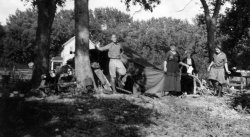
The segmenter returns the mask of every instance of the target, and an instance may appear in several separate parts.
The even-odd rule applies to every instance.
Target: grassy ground
[[[70,95],[51,96],[43,99],[29,98],[9,98],[5,97],[0,99],[0,137],[162,137],[178,137],[182,136],[191,137],[218,137],[230,136],[234,137],[241,136],[250,136],[250,119],[248,115],[237,112],[233,109],[233,102],[231,98],[220,98],[208,96],[204,96],[195,98],[191,97],[182,98],[167,96],[160,99],[156,98],[154,99],[143,96],[136,97],[129,95],[103,95],[105,94],[91,95],[85,94],[74,98]]]

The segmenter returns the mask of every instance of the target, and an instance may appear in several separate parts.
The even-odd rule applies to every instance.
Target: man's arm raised
[[[100,42],[99,42],[95,45],[96,47],[99,51],[109,50],[108,49],[110,48],[110,44],[107,45],[103,47],[100,47]]]

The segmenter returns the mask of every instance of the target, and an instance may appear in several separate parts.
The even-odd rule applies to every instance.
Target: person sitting
[[[48,77],[46,81],[46,85],[48,85],[51,89],[56,90],[56,86],[58,77],[56,75],[55,70],[50,70],[49,73]]]
[[[41,79],[42,79],[39,87],[37,88],[40,90],[44,90],[45,93],[47,93],[52,90],[54,90],[55,92],[56,88],[57,78],[55,72],[55,70],[51,70],[50,69],[49,74],[46,75],[46,74],[41,75]]]
[[[72,68],[69,68],[68,67],[67,72],[62,73],[59,78],[58,81],[58,89],[59,93],[61,91],[65,91],[72,87],[76,87],[76,79],[73,72]]]

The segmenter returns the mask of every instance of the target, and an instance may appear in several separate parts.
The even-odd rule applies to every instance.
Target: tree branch
[[[180,12],[184,10],[193,0],[190,0],[184,7],[184,8],[176,12]]]
[[[206,0],[200,0],[203,6],[204,10],[205,16],[209,16],[209,15],[210,11],[209,13],[208,3],[207,5]]]
[[[217,20],[218,16],[220,9],[222,0],[216,0],[215,8],[214,9],[213,18],[216,18]]]

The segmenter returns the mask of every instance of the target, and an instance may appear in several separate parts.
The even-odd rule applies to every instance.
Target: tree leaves
[[[247,60],[250,56],[249,48],[250,46],[249,44],[250,40],[249,30],[250,26],[250,2],[247,0],[236,0],[231,2],[232,6],[232,8],[231,9],[227,9],[226,14],[226,16],[222,18],[220,27],[221,31],[222,34],[226,36],[226,40],[224,43],[225,47],[224,45],[225,50],[228,53],[233,66],[236,66],[243,69],[248,69],[250,68],[250,64]]]

